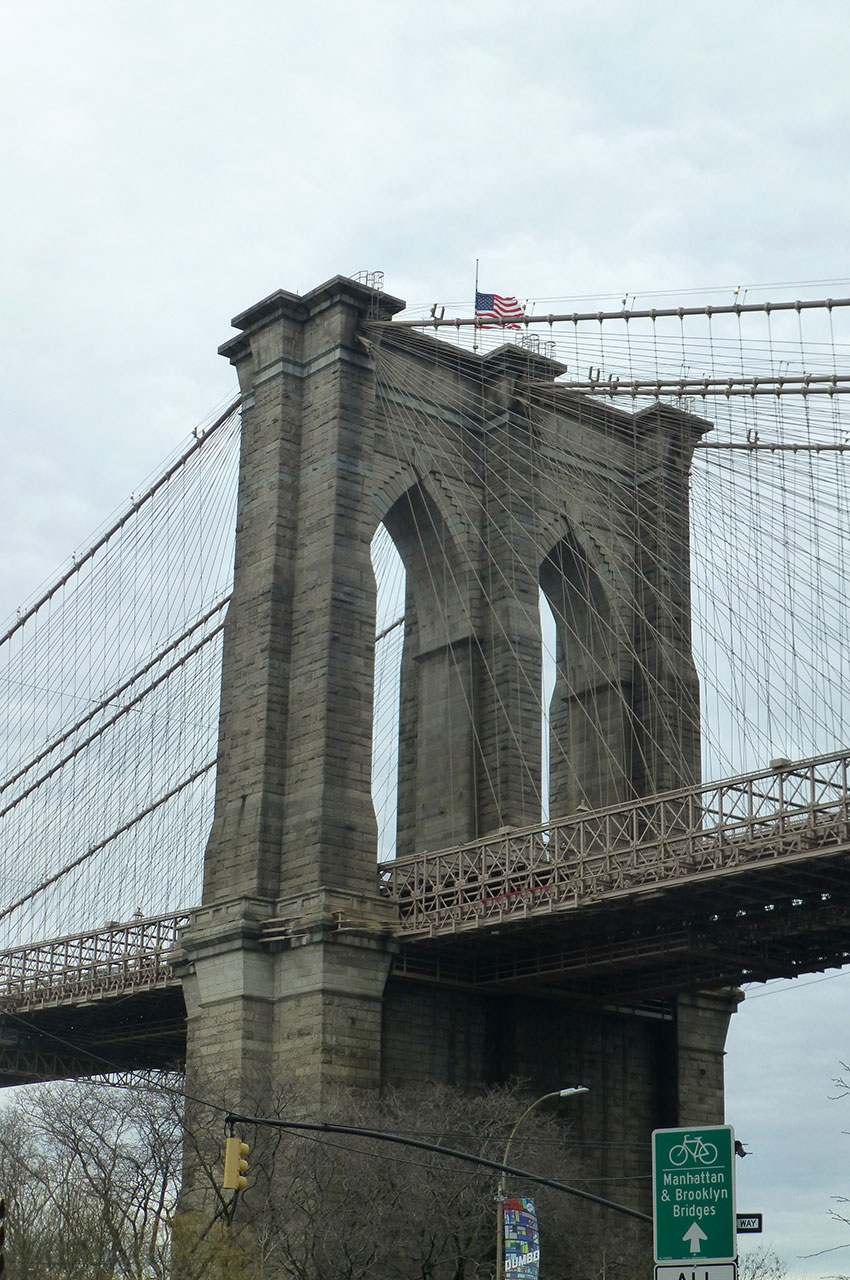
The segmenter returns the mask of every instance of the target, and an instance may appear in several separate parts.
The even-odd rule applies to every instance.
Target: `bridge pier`
[[[726,1037],[730,1020],[742,998],[742,992],[735,990],[678,995],[676,1002],[677,1052],[676,1095],[676,1124],[725,1123],[724,1075],[723,1064]]]
[[[283,1079],[297,1084],[303,1105],[318,1105],[330,1083],[377,1085],[381,994],[390,956],[393,912],[378,892],[375,869],[376,827],[371,797],[371,756],[375,589],[369,549],[374,530],[368,485],[374,422],[374,372],[358,326],[373,307],[372,293],[340,279],[304,299],[281,291],[235,320],[243,333],[222,348],[237,368],[243,397],[243,433],[234,592],[225,627],[220,744],[215,814],[205,860],[203,905],[186,936],[187,1070]],[[383,298],[376,314],[390,317],[402,304]]]
[[[381,919],[357,927],[342,928],[329,911],[320,920],[315,904],[299,918],[271,919],[259,903],[239,903],[200,910],[183,945],[183,984],[187,1013],[187,1072],[189,1093],[194,1091],[194,1084],[215,1081],[218,1088],[226,1085],[234,1105],[247,1105],[237,1100],[284,1082],[293,1107],[316,1112],[339,1087],[374,1089],[379,1087],[382,998],[392,947]]]

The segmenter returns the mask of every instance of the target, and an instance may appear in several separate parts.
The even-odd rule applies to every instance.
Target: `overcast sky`
[[[561,299],[848,278],[847,6],[835,0],[678,0],[512,0],[344,0],[147,3],[32,0],[3,6],[4,70],[0,87],[2,174],[0,209],[2,416],[0,615],[11,613],[235,386],[232,370],[216,353],[233,315],[279,286],[303,292],[337,273],[382,268],[388,289],[414,303],[471,304],[475,258],[481,258],[481,288],[528,297]],[[850,1238],[827,1220],[831,1194],[850,1193],[850,1102],[828,1101],[842,1058],[850,1058],[850,982],[843,977],[753,1000],[736,1018],[729,1045],[730,1118],[755,1151],[740,1167],[740,1208],[766,1212],[766,1232],[797,1274],[819,1276],[850,1269],[850,1248],[805,1264],[797,1256]]]

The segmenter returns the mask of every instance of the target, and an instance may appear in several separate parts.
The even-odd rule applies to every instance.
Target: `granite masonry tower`
[[[591,1086],[581,1125],[597,1142],[644,1143],[655,1125],[723,1121],[723,1044],[733,1000],[721,993],[678,993],[663,1008],[575,1002],[545,984],[483,992],[438,978],[415,980],[399,965],[395,905],[378,891],[371,769],[376,588],[369,547],[379,523],[391,534],[407,572],[399,726],[398,855],[444,847],[540,819],[542,652],[538,597],[548,598],[558,635],[549,790],[552,817],[668,790],[699,778],[698,686],[690,650],[688,477],[692,447],[709,424],[661,406],[632,415],[565,390],[555,382],[564,367],[520,346],[505,345],[484,356],[390,322],[404,302],[339,276],[302,297],[280,290],[234,319],[239,333],[220,349],[237,370],[244,402],[234,591],[225,630],[220,749],[215,816],[206,855],[203,902],[185,939],[188,1074],[255,1069],[297,1084],[306,1108],[319,1112],[329,1089],[436,1080],[469,1088],[520,1077],[540,1092],[578,1082]]]

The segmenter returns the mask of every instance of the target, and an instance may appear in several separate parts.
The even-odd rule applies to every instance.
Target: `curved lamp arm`
[[[503,1207],[505,1196],[506,1173],[504,1169],[500,1173],[496,1202],[497,1217],[496,1226],[497,1230],[496,1243],[496,1280],[504,1280],[504,1214]],[[546,1100],[560,1097],[564,1097],[590,1092],[586,1086],[573,1086],[543,1095],[530,1104],[519,1117],[511,1131],[506,1144],[502,1164],[507,1165],[511,1144],[519,1127],[532,1110]]]
[[[576,1086],[550,1092],[540,1097],[530,1104],[520,1116],[513,1127],[507,1141],[503,1157],[502,1163],[507,1165],[511,1145],[517,1131],[524,1120],[537,1106],[547,1100],[559,1097],[565,1097],[590,1092],[586,1086]],[[500,1192],[504,1193],[506,1174],[503,1170],[500,1176]]]

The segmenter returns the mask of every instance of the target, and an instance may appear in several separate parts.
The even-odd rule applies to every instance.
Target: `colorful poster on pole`
[[[517,1280],[538,1280],[539,1272],[540,1248],[539,1234],[534,1201],[525,1197],[504,1200],[504,1233],[505,1251],[504,1266],[505,1276]]]

